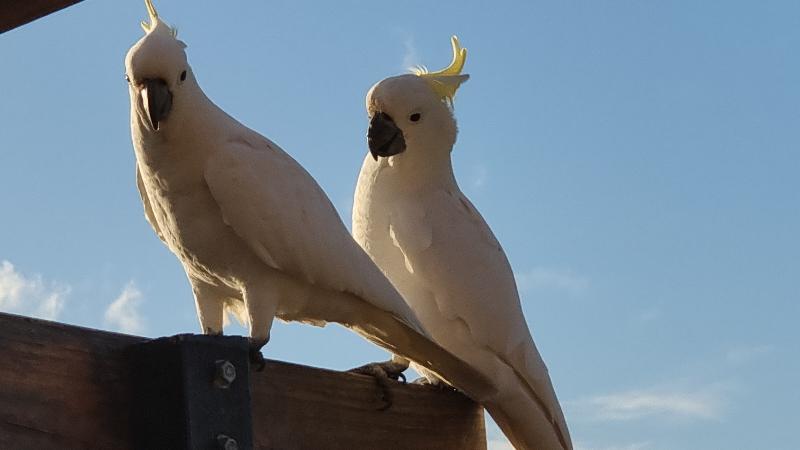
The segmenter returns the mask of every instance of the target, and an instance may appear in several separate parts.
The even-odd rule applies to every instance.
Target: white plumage
[[[478,399],[492,390],[488,381],[428,339],[416,317],[382,273],[352,239],[325,193],[302,167],[274,143],[236,121],[210,101],[201,90],[187,61],[183,44],[157,14],[148,0],[151,24],[143,24],[147,34],[132,47],[125,58],[131,104],[131,128],[137,166],[137,182],[147,219],[163,242],[182,262],[192,287],[203,333],[221,334],[225,307],[239,315],[248,323],[254,353],[268,341],[273,317],[321,325],[330,321],[343,324],[398,355],[424,365]]]
[[[353,235],[395,285],[437,342],[470,364],[495,383],[498,394],[483,399],[484,405],[514,445],[520,449],[572,449],[568,430],[545,365],[534,343],[523,315],[512,270],[503,249],[480,214],[460,190],[453,173],[450,154],[456,138],[456,125],[450,107],[456,89],[442,90],[442,86],[457,86],[466,79],[459,69],[434,74],[420,73],[388,78],[376,84],[367,95],[367,107],[371,120],[369,135],[370,154],[364,159],[356,190],[353,214]],[[467,55],[454,39],[454,66]],[[436,382],[436,377],[427,374],[431,381]]]

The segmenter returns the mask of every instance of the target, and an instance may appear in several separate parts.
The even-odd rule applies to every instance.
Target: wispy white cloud
[[[39,274],[27,276],[17,271],[11,262],[4,260],[0,264],[0,310],[8,312],[37,317],[49,320],[54,320],[58,318],[63,309],[66,297],[71,290],[70,286],[51,282],[45,282]]]
[[[142,295],[133,282],[129,282],[122,291],[120,295],[107,307],[104,316],[104,322],[105,326],[113,330],[120,331],[126,333],[135,334],[143,332],[146,328],[144,319],[139,311],[142,300]]]
[[[581,294],[589,287],[589,279],[576,274],[569,270],[565,270],[545,267],[535,267],[527,272],[515,273],[515,277],[520,291],[529,291],[545,289],[563,291],[573,295]]]
[[[674,389],[656,388],[624,391],[615,393],[594,396],[570,402],[576,413],[591,420],[608,421],[629,421],[653,417],[695,419],[713,420],[722,417],[725,400],[725,395],[728,390],[725,384],[712,384],[700,388],[690,389]]]
[[[42,318],[50,320],[54,320],[58,318],[64,306],[64,296],[67,291],[59,291],[57,292],[52,292],[45,298],[41,301],[36,311],[35,315]]]
[[[744,346],[740,346],[729,349],[726,353],[726,360],[730,363],[738,365],[748,363],[756,359],[771,353],[775,351],[775,347],[771,345],[746,345]]]

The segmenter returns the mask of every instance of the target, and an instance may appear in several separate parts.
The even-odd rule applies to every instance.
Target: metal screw
[[[238,444],[236,440],[224,434],[217,435],[217,440],[220,450],[238,450]]]
[[[229,360],[217,360],[215,363],[215,373],[214,382],[217,387],[224,389],[228,388],[236,379],[236,368]]]

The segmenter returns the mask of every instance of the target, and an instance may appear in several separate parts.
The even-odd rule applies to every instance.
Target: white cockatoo
[[[141,23],[146,33],[128,52],[125,61],[131,104],[131,129],[137,168],[137,181],[146,217],[160,239],[180,259],[191,284],[202,331],[207,334],[221,334],[225,310],[231,311],[249,325],[252,357],[258,361],[261,347],[268,341],[273,317],[319,325],[329,322],[341,323],[390,351],[427,367],[477,399],[493,389],[490,382],[430,340],[407,304],[361,248],[352,239],[329,199],[311,176],[276,144],[241,124],[215,105],[202,91],[187,60],[184,43],[177,39],[175,31],[159,18],[151,0],[145,0],[151,23]]]
[[[453,36],[453,62],[448,68],[431,74],[421,67],[412,73],[384,79],[372,87],[367,96],[366,104],[370,120],[368,135],[369,154],[365,157],[356,188],[353,213],[353,235],[394,284],[436,341],[446,349],[470,364],[495,383],[498,393],[481,401],[517,449],[572,449],[567,426],[545,365],[534,343],[524,317],[511,267],[501,246],[480,214],[459,188],[453,172],[451,153],[458,131],[451,107],[455,91],[469,76],[461,73],[467,53]],[[439,382],[434,375],[420,367],[429,382]]]

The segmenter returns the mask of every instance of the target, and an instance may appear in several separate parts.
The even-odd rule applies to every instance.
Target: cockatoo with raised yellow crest
[[[413,73],[384,79],[372,87],[367,95],[366,104],[370,120],[368,135],[369,154],[365,157],[356,188],[353,213],[353,235],[394,284],[438,343],[495,382],[497,394],[480,400],[516,448],[532,450],[571,449],[572,445],[566,424],[546,367],[534,343],[523,314],[512,270],[503,249],[482,217],[460,189],[453,172],[451,153],[458,132],[451,107],[456,90],[469,76],[462,73],[467,51],[452,37],[453,61],[448,68],[431,74],[421,67]],[[438,377],[423,368],[417,368],[430,382],[439,383]]]
[[[248,325],[253,359],[260,359],[260,348],[268,341],[274,317],[320,325],[330,322],[340,323],[394,353],[426,367],[477,399],[492,391],[491,382],[430,340],[407,304],[361,248],[353,240],[328,198],[312,177],[279,146],[236,121],[217,106],[203,93],[187,60],[184,43],[177,39],[176,33],[158,15],[151,0],[145,0],[151,22],[142,24],[146,34],[128,52],[125,61],[131,105],[131,130],[137,169],[137,182],[146,218],[160,239],[180,259],[191,284],[202,332],[209,334],[221,334],[225,309],[239,314]]]

